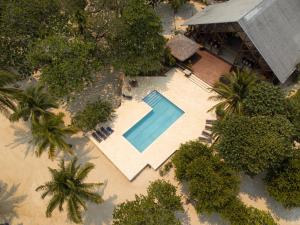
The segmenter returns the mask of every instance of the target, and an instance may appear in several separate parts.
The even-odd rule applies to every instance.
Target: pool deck
[[[99,143],[89,135],[90,140],[98,147],[129,180],[133,180],[145,167],[149,165],[156,170],[177,150],[181,143],[198,138],[205,127],[205,120],[214,118],[214,114],[206,112],[216,103],[207,99],[214,93],[210,93],[203,85],[199,86],[191,80],[185,77],[181,71],[177,69],[172,69],[165,76],[159,77],[138,77],[139,87],[133,88],[131,92],[134,100],[123,100],[122,104],[116,111],[116,116],[114,120],[110,125],[114,130],[114,133],[109,136],[106,140]],[[141,153],[123,137],[123,134],[153,109],[141,100],[154,89],[158,91],[185,112],[181,117],[177,120],[148,147]]]

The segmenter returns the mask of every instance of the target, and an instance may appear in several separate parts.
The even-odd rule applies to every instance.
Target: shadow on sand
[[[89,203],[87,205],[87,211],[85,212],[83,225],[95,225],[110,224],[112,220],[112,212],[115,206],[115,202],[117,198],[117,195],[113,195],[104,200],[103,203],[98,205],[97,204]],[[103,196],[104,190],[106,188],[107,184],[107,179],[99,189],[99,193]]]
[[[21,184],[15,185],[13,185],[9,187],[6,183],[0,181],[0,223],[11,223],[14,218],[18,218],[18,213],[17,215],[16,208],[26,199],[25,195],[20,196],[16,196],[16,193],[20,185]]]
[[[263,179],[264,175],[254,177],[254,178],[248,177],[250,176],[243,175],[241,185],[240,192],[248,195],[250,199],[255,200],[261,199],[261,198],[265,199],[267,206],[274,215],[276,218],[281,219],[291,222],[298,221],[300,218],[300,208],[289,209],[285,209],[282,205],[271,197],[268,193],[266,189],[266,187],[263,181]]]

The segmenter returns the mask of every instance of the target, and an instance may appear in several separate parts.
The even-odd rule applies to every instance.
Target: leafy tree
[[[251,116],[261,115],[268,116],[273,116],[278,114],[285,115],[286,105],[284,94],[282,90],[278,87],[275,86],[270,83],[264,82],[262,82],[257,84],[250,90],[248,95],[245,99],[244,103],[245,113]]]
[[[270,214],[270,213],[251,207],[248,207],[237,198],[233,200],[224,207],[220,212],[223,218],[229,220],[231,225],[278,225],[274,220]]]
[[[135,200],[122,203],[115,208],[113,215],[113,225],[138,225],[142,224],[147,225],[155,225],[159,224],[170,225],[181,225],[180,221],[175,216],[175,211],[182,210],[182,206],[180,201],[180,197],[176,195],[176,188],[172,185],[165,181],[155,181],[149,186],[148,191],[148,196],[139,195],[141,196],[135,196]]]
[[[176,12],[177,12],[179,8],[185,4],[188,0],[168,0],[169,3],[174,10]]]
[[[32,123],[32,134],[33,138],[32,142],[37,149],[35,154],[39,157],[46,151],[48,151],[48,158],[53,159],[57,155],[58,151],[62,151],[69,154],[74,154],[71,148],[72,146],[66,142],[66,136],[74,134],[78,131],[76,129],[70,126],[66,127],[63,120],[64,114],[60,113],[57,115],[45,115],[33,120]]]
[[[100,100],[96,101],[97,102],[87,104],[84,110],[76,114],[72,121],[73,124],[80,129],[84,131],[88,131],[93,129],[95,128],[97,124],[101,123],[106,122],[111,119],[112,119],[114,111],[112,106],[109,102]]]
[[[296,134],[295,137],[298,142],[300,142],[300,92],[298,89],[297,93],[286,100],[287,110],[286,114],[288,118],[292,123],[294,126],[296,130]]]
[[[164,54],[165,40],[161,34],[162,28],[161,21],[150,6],[139,0],[129,0],[127,5],[123,9],[121,17],[115,20],[115,24],[111,28],[108,37],[108,41],[111,49],[115,67],[124,71],[126,75],[133,76],[158,71],[162,68],[161,62]]]
[[[43,200],[47,195],[51,196],[50,200],[47,207],[46,214],[47,217],[51,217],[53,210],[58,207],[59,211],[63,211],[64,204],[66,203],[67,205],[68,218],[75,223],[82,223],[82,211],[87,209],[86,202],[89,201],[94,203],[99,204],[103,201],[101,195],[95,191],[96,188],[102,185],[102,183],[84,183],[84,181],[87,177],[90,171],[94,169],[94,165],[90,163],[87,163],[83,165],[77,165],[77,158],[75,158],[66,165],[63,159],[60,164],[58,169],[49,168],[52,177],[51,181],[47,182],[43,185],[39,186],[35,191],[43,191],[42,196]]]
[[[67,32],[67,21],[61,11],[59,0],[20,0],[16,1],[6,0],[2,0],[0,7],[0,49],[1,53],[0,58],[0,67],[5,68],[12,67],[18,70],[22,74],[30,74],[30,66],[26,59],[26,55],[32,43],[41,38],[43,38],[52,33],[56,33]]]
[[[27,88],[22,92],[19,93],[16,97],[18,104],[16,108],[14,109],[14,113],[11,114],[10,119],[12,121],[18,121],[22,118],[25,122],[29,119],[38,119],[41,115],[50,114],[52,113],[48,110],[55,108],[58,108],[58,106],[54,99],[49,94],[49,93],[44,90],[43,86],[39,85],[35,85]]]
[[[248,94],[250,89],[257,83],[257,76],[253,72],[246,70],[242,70],[244,71],[239,71],[230,73],[224,76],[222,81],[217,82],[214,86],[212,90],[216,92],[219,95],[209,98],[220,102],[214,106],[211,110],[219,108],[224,110],[225,116],[232,114],[241,114],[243,110],[243,105],[244,101]]]
[[[155,8],[158,4],[162,2],[162,0],[146,0],[146,3],[150,5],[151,7]]]
[[[99,68],[99,63],[95,57],[96,46],[92,43],[86,42],[76,38],[70,40],[61,36],[51,36],[36,43],[36,44],[29,54],[29,59],[32,65],[36,68],[41,68],[41,82],[47,85],[51,93],[55,96],[60,97],[69,96],[74,92],[80,92],[92,79],[91,73],[95,70]]]
[[[14,88],[8,87],[7,86],[15,81],[15,75],[12,74],[6,71],[0,70],[0,112],[6,114],[4,115],[8,115],[13,109],[14,111],[16,107],[14,102],[13,100],[15,96],[20,91]]]
[[[287,208],[300,207],[300,156],[298,155],[290,158],[286,160],[278,167],[268,171],[266,179],[267,189],[271,196],[273,196],[276,200],[280,202]]]
[[[292,153],[292,140],[294,133],[294,127],[285,117],[279,116],[269,117],[259,116],[250,118],[245,116],[234,116],[222,121],[218,122],[215,127],[215,129],[219,135],[219,141],[216,147],[222,157],[227,162],[235,168],[246,173],[251,176],[256,175],[271,167],[278,165],[283,160]]]
[[[186,175],[187,168],[192,161],[197,158],[201,156],[211,157],[211,153],[208,147],[204,145],[198,141],[190,141],[186,143],[181,145],[172,159],[172,161],[176,168],[175,173],[176,178],[180,180],[186,180],[187,178],[187,173]]]

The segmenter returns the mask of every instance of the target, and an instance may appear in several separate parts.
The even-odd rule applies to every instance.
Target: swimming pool
[[[181,116],[184,112],[157,91],[153,91],[142,100],[149,105],[153,110],[150,112],[127,131],[122,135],[140,152],[142,152],[152,143],[165,131]]]

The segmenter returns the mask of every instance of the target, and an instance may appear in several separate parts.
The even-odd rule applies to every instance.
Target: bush
[[[228,220],[229,220],[231,225],[277,225],[277,224],[269,213],[252,207],[248,207],[241,202],[238,198],[237,198],[232,201],[220,212],[222,217]]]
[[[266,82],[263,82],[256,84],[250,91],[244,102],[244,109],[246,114],[252,116],[262,115],[267,116],[271,116],[279,114],[284,115],[286,111],[286,104],[284,94],[282,90],[278,87]]]
[[[170,67],[172,67],[176,65],[176,59],[172,56],[170,48],[166,47],[168,48],[165,48],[163,60],[162,64],[165,66]]]
[[[297,141],[300,142],[300,90],[298,90],[296,94],[291,97],[287,99],[287,115],[288,119],[292,122],[296,130],[296,134],[295,136]]]
[[[112,119],[114,111],[112,106],[109,102],[100,100],[93,103],[91,103],[87,104],[84,110],[76,114],[72,121],[73,125],[84,131],[88,131],[93,129],[95,128],[97,124],[101,123],[106,122]]]
[[[207,146],[197,141],[191,141],[184,144],[182,144],[174,156],[172,160],[173,163],[176,169],[175,171],[175,175],[178,180],[182,180],[187,179],[186,173],[188,165],[196,158],[201,156],[212,157],[212,156],[211,152]]]
[[[235,198],[238,193],[240,180],[236,172],[226,164],[220,161],[220,158],[216,156],[210,158],[204,157],[199,157],[191,162],[187,169],[188,179],[188,184],[189,188],[190,196],[195,202],[195,206],[198,213],[204,212],[209,213],[215,212],[221,209],[230,201]]]
[[[266,181],[267,189],[271,196],[272,196],[278,201],[283,204],[283,206],[287,208],[300,207],[300,159],[299,155],[292,158],[285,160],[279,167],[269,171],[265,180]]]
[[[281,116],[269,117],[259,116],[251,118],[244,116],[234,116],[222,121],[218,122],[214,128],[219,135],[219,140],[216,147],[225,161],[235,168],[246,173],[251,176],[257,175],[258,174],[269,168],[279,165],[284,159],[292,154],[292,139],[294,132],[294,127],[285,117]]]
[[[168,0],[169,3],[174,10],[176,13],[180,7],[184,5],[187,1],[188,0]]]
[[[159,180],[152,183],[151,184],[148,189],[148,196],[136,196],[135,200],[122,203],[115,208],[113,214],[113,225],[156,225],[160,224],[167,225],[181,225],[180,221],[175,217],[175,211],[183,209],[180,201],[180,197],[176,195],[176,188],[168,182]]]

